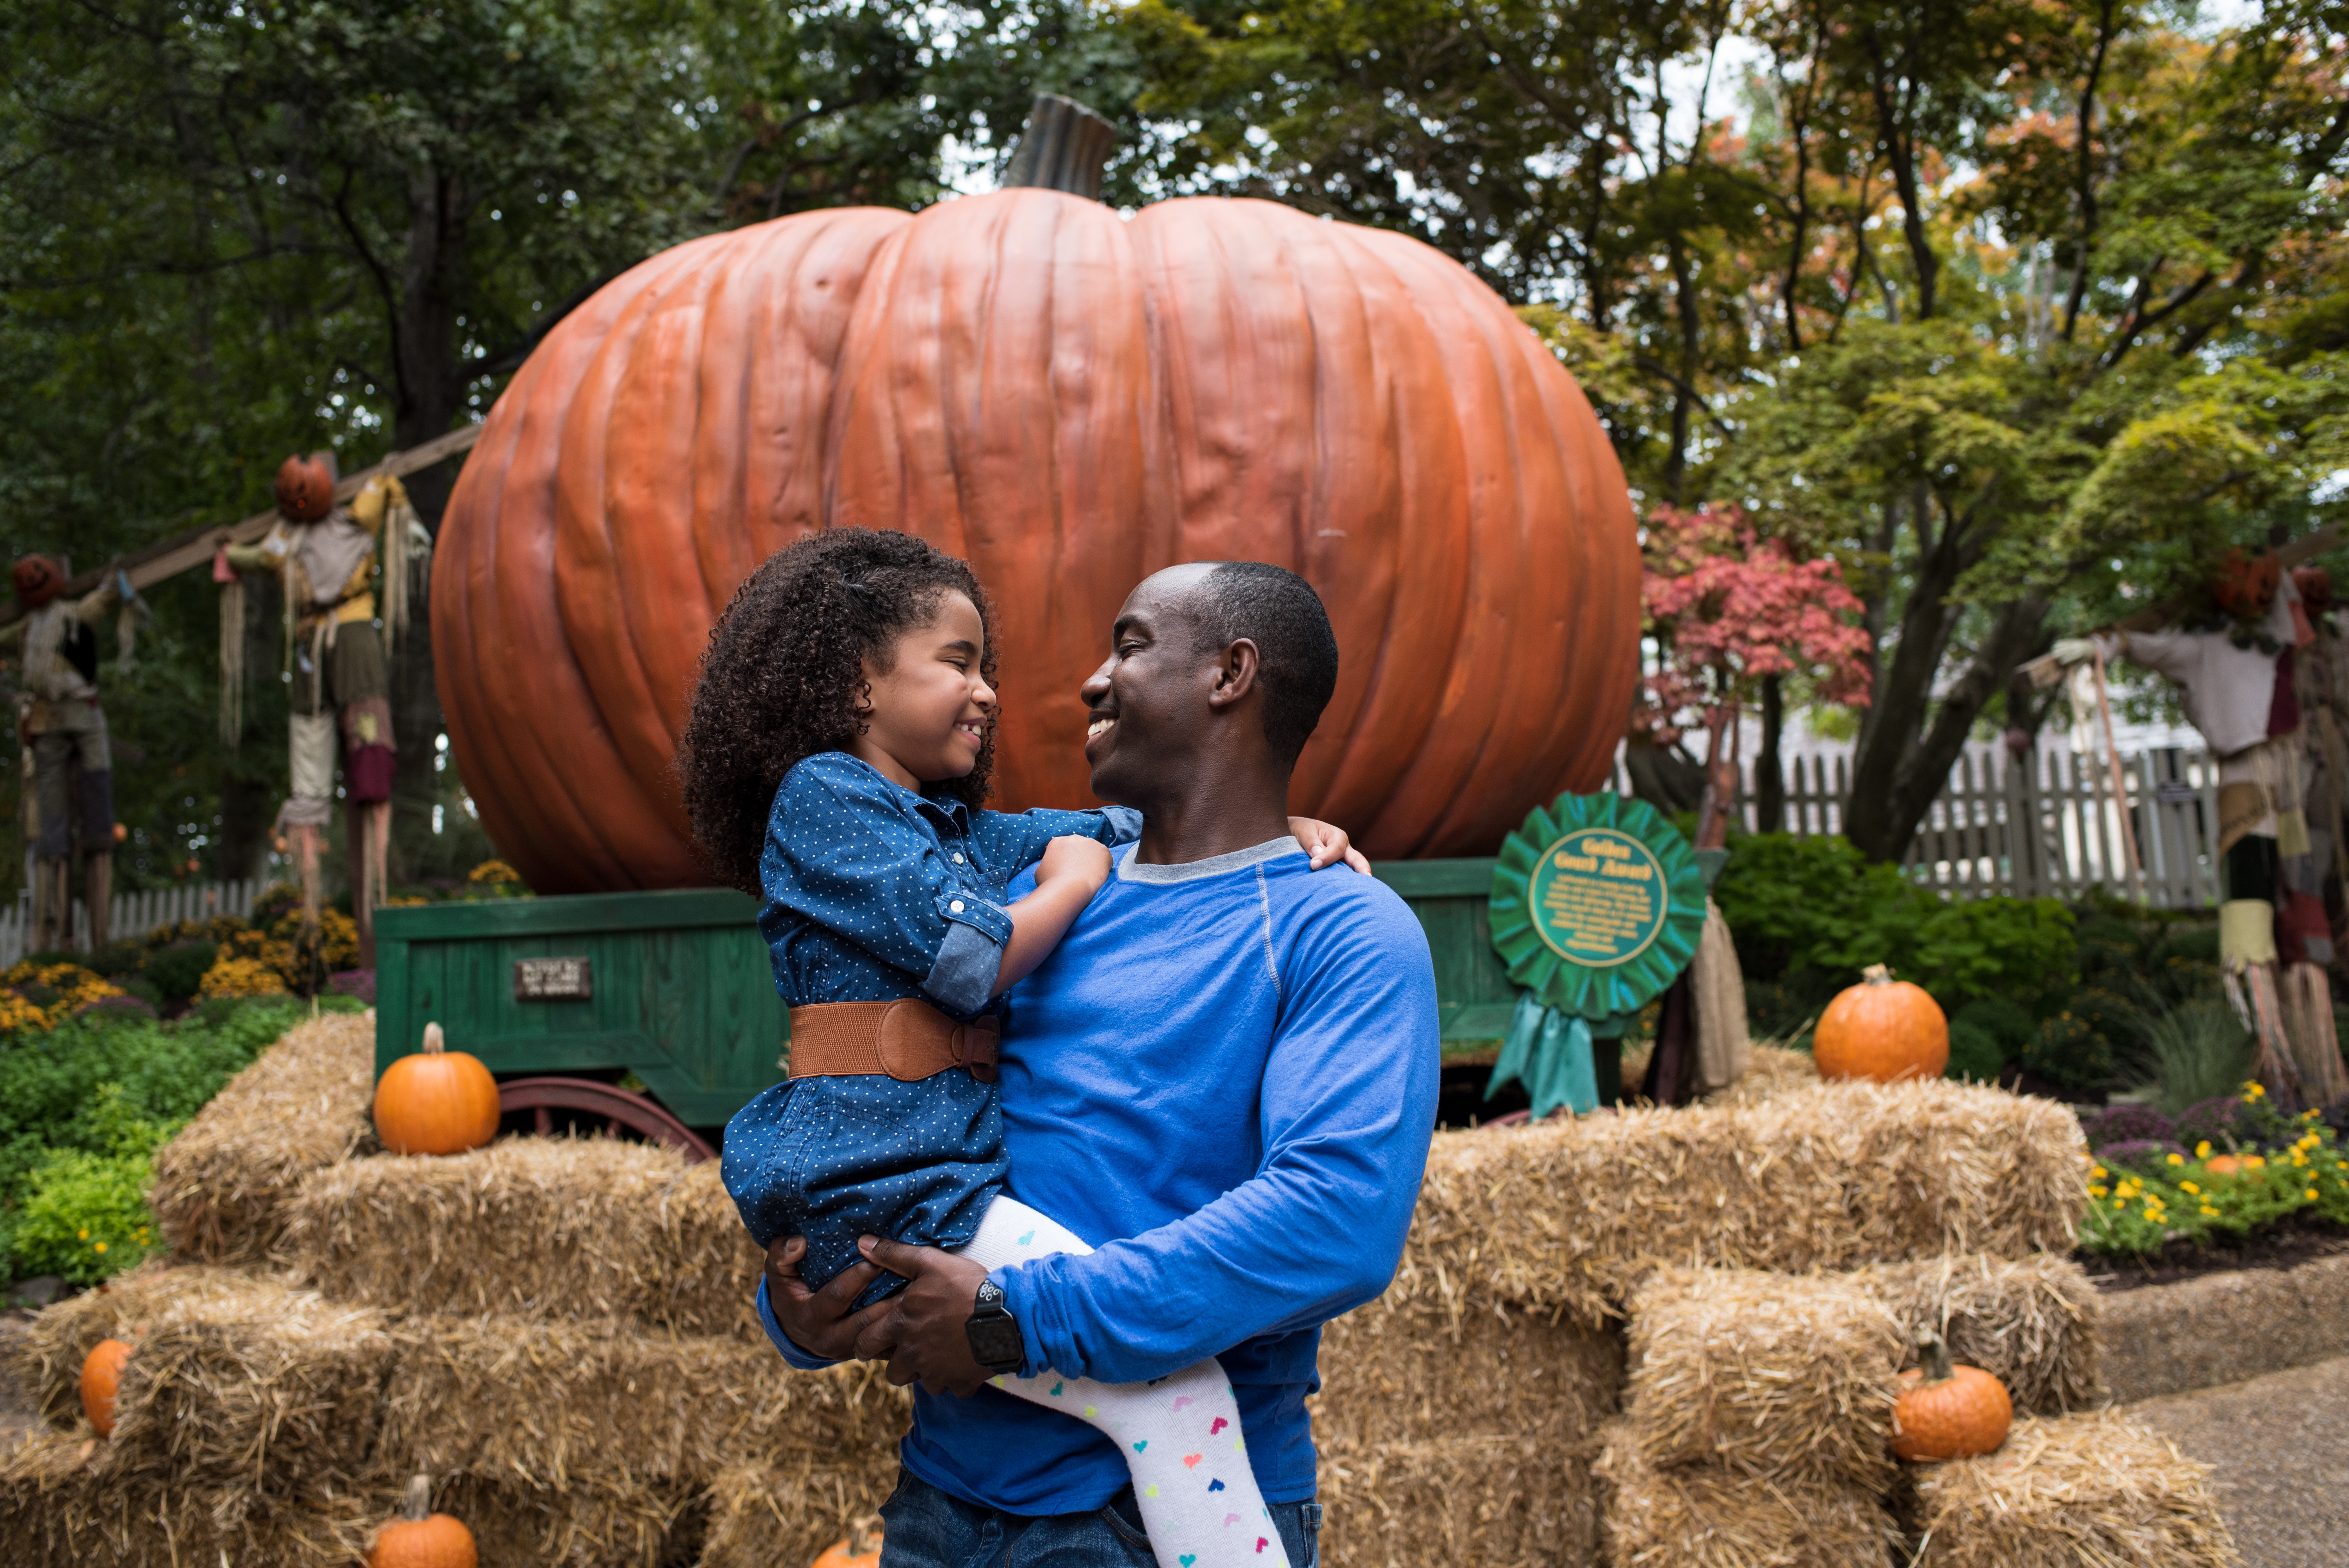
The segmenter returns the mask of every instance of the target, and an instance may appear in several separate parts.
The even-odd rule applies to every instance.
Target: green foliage
[[[1950,1022],[1950,1056],[1944,1077],[1953,1080],[1995,1083],[2008,1058],[2005,1049],[1992,1032],[1978,1024],[1958,1016]]]
[[[2146,1038],[2154,1080],[2159,1087],[2158,1108],[2175,1118],[2197,1103],[2229,1093],[2249,1075],[2254,1043],[2229,1005],[2214,997],[2186,1002],[2156,1014],[2147,1021]]]
[[[83,1014],[46,1033],[24,1032],[0,1040],[0,1238],[14,1253],[0,1266],[16,1275],[54,1272],[85,1284],[136,1263],[155,1240],[142,1201],[151,1151],[308,1009],[294,1000],[212,1000],[177,1023]],[[320,1003],[326,1010],[360,1010],[357,1002],[333,997]]]
[[[199,939],[171,943],[146,958],[141,973],[166,1001],[180,1002],[194,996],[218,953],[217,944]]]
[[[2039,1033],[2022,1057],[2024,1069],[2044,1079],[2066,1088],[2085,1089],[2106,1081],[2114,1073],[2115,1058],[2109,1041],[2091,1019],[2064,1007],[2041,1023]]]
[[[1845,839],[1771,834],[1738,838],[1714,895],[1733,934],[1746,973],[1767,979],[1801,976],[1837,988],[1856,982],[1866,965],[1881,962],[1929,991],[1948,1010],[1982,997],[2035,998],[2069,985],[2076,970],[2071,913],[2054,900],[1946,900],[1908,881],[1895,867],[1870,863]]]

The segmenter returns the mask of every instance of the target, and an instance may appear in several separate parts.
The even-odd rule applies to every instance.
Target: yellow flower
[[[2319,1193],[2314,1188],[2306,1189],[2304,1195],[2307,1200],[2313,1202],[2319,1198]]]
[[[2108,1174],[2107,1171],[2102,1165],[2096,1165],[2092,1170],[2092,1177],[2097,1180],[2105,1180]]]
[[[2189,1181],[2179,1182],[2180,1190],[2189,1194],[2199,1194],[2201,1190],[2199,1185]]]
[[[2220,1212],[2217,1208],[2206,1204],[2201,1206],[2200,1212],[2207,1217],[2216,1217]]]
[[[2206,1160],[2209,1157],[2212,1146],[2207,1140],[2198,1142],[2195,1150],[2195,1155],[2198,1160]]]
[[[2263,1168],[2267,1162],[2264,1158],[2257,1155],[2250,1155],[2244,1157],[2242,1163],[2248,1169],[2257,1169]]]
[[[2126,1200],[2117,1198],[2114,1200],[2113,1208],[2116,1211],[2120,1210],[2126,1207]]]
[[[2108,1195],[2108,1189],[2102,1185],[2091,1185],[2088,1190],[2091,1196],[2096,1198],[2102,1198]]]
[[[107,1243],[103,1241],[99,1241],[93,1243],[95,1253],[102,1254],[107,1251]]]
[[[2172,1152],[2166,1156],[2166,1163],[2174,1166],[2178,1166],[2184,1163],[2184,1157],[2178,1153]]]
[[[85,1227],[78,1231],[78,1239],[88,1240],[90,1234],[88,1228]]]

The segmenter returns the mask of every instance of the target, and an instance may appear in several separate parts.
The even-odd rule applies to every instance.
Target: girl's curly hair
[[[899,634],[929,623],[942,593],[959,591],[978,609],[986,633],[979,673],[993,683],[998,643],[991,607],[969,565],[914,536],[895,531],[842,529],[814,534],[775,553],[746,581],[713,630],[700,668],[679,757],[684,799],[698,854],[720,882],[757,895],[763,841],[776,792],[788,770],[809,755],[843,748],[865,729],[859,715],[864,688],[861,660],[885,670]],[[996,740],[990,725],[971,773],[936,787],[976,807],[988,796]]]

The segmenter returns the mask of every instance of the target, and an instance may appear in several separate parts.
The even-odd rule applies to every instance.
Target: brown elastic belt
[[[891,1001],[812,1005],[790,1008],[789,1065],[791,1077],[884,1075],[901,1081],[916,1082],[959,1066],[982,1084],[995,1081],[1000,1024],[995,1016],[982,1016],[967,1025],[957,1024],[928,1004],[915,998]]]

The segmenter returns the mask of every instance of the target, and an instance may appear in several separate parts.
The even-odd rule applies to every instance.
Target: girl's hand
[[[1113,863],[1110,851],[1096,841],[1080,836],[1062,836],[1050,841],[1038,865],[1036,879],[1038,888],[1065,879],[1081,883],[1090,891],[1096,891],[1105,882]]]
[[[1300,845],[1309,854],[1310,870],[1318,871],[1340,860],[1356,872],[1366,875],[1372,874],[1371,865],[1366,857],[1351,846],[1349,836],[1341,830],[1330,824],[1309,818],[1290,817],[1288,823]]]

